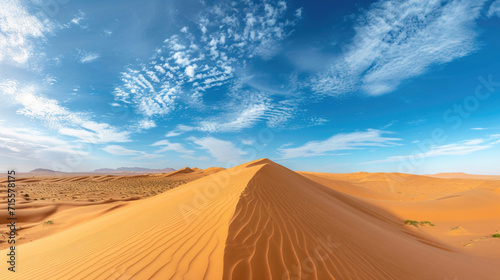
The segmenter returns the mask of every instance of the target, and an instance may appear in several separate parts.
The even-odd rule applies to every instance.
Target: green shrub
[[[404,223],[407,224],[412,225],[417,227],[419,223],[417,222],[419,221],[409,220],[405,220]]]
[[[405,220],[404,223],[410,225],[417,227],[420,225],[423,226],[427,224],[431,226],[435,226],[435,225],[428,221],[422,221],[418,222],[420,221],[410,220]]]

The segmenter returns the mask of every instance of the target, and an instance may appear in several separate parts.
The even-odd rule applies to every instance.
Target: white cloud
[[[2,163],[2,166],[10,165],[9,168],[15,166],[23,166],[25,169],[29,167],[33,169],[38,167],[42,167],[60,171],[71,171],[79,165],[70,159],[79,159],[89,156],[89,149],[84,145],[77,144],[60,139],[43,133],[37,129],[9,127],[2,123],[2,130],[0,130],[0,156],[3,158],[10,158]]]
[[[110,29],[104,29],[103,32],[104,36],[111,36],[113,33],[114,32]]]
[[[74,137],[83,142],[92,143],[125,142],[129,141],[129,132],[120,130],[106,123],[101,123],[93,121],[87,114],[71,111],[65,107],[61,106],[56,100],[48,98],[42,95],[37,93],[37,89],[33,86],[29,85],[23,87],[19,87],[16,81],[8,81],[4,83],[0,83],[0,92],[14,103],[22,106],[16,113],[34,119],[40,120],[53,129],[57,129],[60,134]]]
[[[158,153],[159,153],[167,151],[175,151],[179,153],[188,154],[193,154],[194,152],[193,150],[189,150],[185,148],[182,144],[178,143],[173,143],[167,140],[162,140],[154,143],[150,146],[164,146],[159,150],[155,152]]]
[[[36,55],[36,47],[39,40],[44,40],[46,35],[50,34],[54,30],[55,26],[47,19],[41,19],[29,13],[20,0],[4,0],[1,5],[0,12],[0,63],[7,62],[22,66],[26,64],[30,58]]]
[[[237,112],[233,113],[228,116],[223,117],[222,123],[220,120],[205,120],[200,122],[198,127],[196,127],[197,130],[207,132],[230,132],[239,131],[242,129],[251,127],[258,121],[262,118],[267,108],[265,104],[255,104]]]
[[[303,8],[298,8],[300,9],[297,9],[295,14],[297,18],[302,18]]]
[[[478,151],[488,149],[499,143],[500,141],[491,142],[490,139],[480,139],[476,139],[466,140],[451,144],[438,146],[434,146],[428,149],[428,151],[424,151],[415,154],[403,156],[393,156],[382,160],[378,160],[364,163],[362,164],[372,164],[404,161],[413,158],[419,159],[424,158],[440,156],[452,155],[456,156],[465,155]]]
[[[78,50],[78,53],[77,58],[79,62],[84,64],[93,62],[99,59],[100,58],[100,54],[96,52],[90,52],[86,51]]]
[[[477,127],[475,128],[471,128],[471,130],[487,130],[488,128]]]
[[[71,21],[71,23],[77,25],[81,25],[81,21],[85,18],[85,13],[84,13],[81,11],[79,11],[78,15],[75,16]]]
[[[84,19],[85,21],[86,15],[83,11],[80,11],[76,14],[75,14],[73,18],[67,23],[63,25],[62,24],[62,28],[70,28],[73,26],[78,26],[83,29],[89,28],[83,23]]]
[[[118,145],[109,145],[105,147],[104,146],[103,150],[111,154],[116,155],[138,155],[142,153],[140,151],[132,150],[131,150]]]
[[[232,142],[228,141],[221,140],[213,137],[209,137],[199,138],[192,137],[188,139],[198,145],[205,150],[219,162],[226,163],[239,163],[244,162],[243,155],[247,154],[247,152],[241,150],[236,147]]]
[[[7,129],[3,129],[0,131],[0,135],[4,140],[4,144],[8,142],[15,142],[27,144],[39,147],[49,148],[52,147],[63,147],[67,148],[71,145],[69,143],[63,140],[50,136],[48,136],[39,131],[34,129],[22,128],[14,128],[10,127]],[[11,139],[7,141],[6,139]]]
[[[158,158],[163,156],[164,155],[154,154],[149,154],[145,153],[139,156],[131,158],[134,160],[148,160]]]
[[[180,124],[178,125],[177,125],[176,129],[169,132],[164,136],[166,137],[173,137],[178,136],[190,131],[196,130],[196,128],[194,127]]]
[[[420,75],[434,65],[446,63],[465,56],[476,50],[477,46],[474,41],[477,34],[474,29],[476,20],[480,15],[484,0],[455,0],[444,3],[435,0],[417,1],[388,0],[375,3],[358,19],[358,23],[354,28],[356,32],[351,44],[347,46],[347,50],[330,68],[327,72],[319,74],[311,83],[313,90],[323,94],[334,95],[362,90],[373,95],[383,94],[395,90],[402,81]]]
[[[311,121],[311,126],[319,126],[324,124],[328,122],[328,120],[324,118],[320,117],[312,117],[310,121]]]
[[[195,68],[196,70],[197,66],[195,63],[194,65],[190,65],[186,67],[185,71],[186,75],[192,78],[193,76],[194,78],[195,72]]]
[[[175,130],[173,131],[171,131],[166,134],[165,137],[173,137],[181,135],[183,132]]]
[[[279,151],[283,159],[298,158],[314,156],[327,155],[332,152],[345,150],[358,149],[369,147],[383,147],[395,145],[397,144],[393,141],[398,141],[402,139],[385,137],[382,135],[390,132],[371,129],[363,132],[358,132],[337,134],[323,141],[311,141],[301,146],[293,148],[280,148]]]
[[[180,85],[176,85],[165,81],[158,83],[154,81],[160,76],[163,81],[165,76],[161,74],[161,71],[165,71],[163,67],[156,65],[158,67],[152,67],[152,70],[147,70],[144,65],[142,68],[146,71],[140,71],[129,69],[125,72],[122,73],[122,78],[123,86],[115,89],[114,94],[116,99],[126,103],[134,105],[139,113],[150,117],[156,115],[165,115],[170,113],[175,107],[175,100],[179,97]],[[148,75],[148,72],[152,72],[156,75]],[[168,74],[174,76],[171,72]]]
[[[214,133],[215,132],[237,132],[254,126],[259,122],[266,121],[267,126],[273,128],[280,127],[289,120],[294,117],[294,113],[297,109],[297,104],[295,100],[274,101],[265,94],[245,91],[239,91],[234,95],[232,100],[226,101],[225,106],[226,112],[206,118],[192,125],[179,125],[175,131],[177,133],[189,131],[197,131]]]
[[[148,129],[155,128],[157,126],[156,123],[152,120],[144,119],[140,121],[139,120],[138,127],[139,129],[143,129],[147,130]]]
[[[488,17],[499,16],[500,16],[500,0],[496,0],[498,1],[493,2],[490,7],[488,11]]]
[[[426,119],[424,119],[420,118],[422,119],[411,120],[413,121],[408,121],[405,123],[412,126],[416,125],[415,126],[423,124],[426,122]]]
[[[154,154],[149,154],[145,152],[141,151],[134,150],[128,149],[122,146],[118,145],[109,145],[101,149],[111,154],[121,156],[137,156],[132,158],[133,160],[154,159],[160,157],[162,157],[162,155]]]
[[[256,140],[248,139],[242,139],[241,142],[242,144],[250,146],[254,145],[255,141]]]
[[[69,122],[63,122],[56,125],[61,127],[57,130],[60,134],[74,137],[78,139],[83,142],[96,144],[100,143],[119,142],[130,142],[129,136],[130,132],[126,131],[121,131],[117,128],[105,123],[100,123],[83,118],[76,117],[73,123],[71,119],[66,120]],[[67,117],[74,117],[70,115],[75,113],[70,113]],[[69,126],[77,127],[75,128],[67,127]]]
[[[209,159],[209,158],[205,156],[199,157],[197,157],[189,155],[181,155],[181,157],[194,160],[203,161],[208,161]]]
[[[48,75],[44,78],[44,82],[49,85],[52,85],[57,82],[57,78],[53,77],[55,76]]]
[[[139,65],[133,69],[128,69],[122,73],[122,85],[117,87],[114,92],[115,98],[136,107],[138,112],[147,116],[161,116],[169,114],[176,108],[176,102],[183,102],[191,106],[195,104],[197,108],[203,107],[203,95],[209,89],[227,86],[235,80],[235,69],[245,67],[248,60],[255,56],[270,57],[275,53],[280,41],[290,35],[299,17],[287,11],[285,2],[281,1],[275,4],[242,2],[235,3],[237,9],[231,4],[220,4],[209,7],[202,12],[196,23],[191,26],[182,27],[179,33],[169,37],[150,59],[149,63]],[[241,58],[246,58],[244,63]]]

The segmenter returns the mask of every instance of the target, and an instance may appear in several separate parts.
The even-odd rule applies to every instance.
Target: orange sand
[[[37,219],[30,220],[34,225],[26,231],[41,227],[50,232],[41,237],[18,247],[18,273],[9,272],[6,267],[0,271],[0,279],[268,279],[498,279],[500,270],[500,239],[488,237],[500,229],[500,181],[473,179],[445,179],[403,174],[366,173],[338,174],[294,172],[267,159],[262,159],[208,175],[155,196],[133,201],[115,201],[84,206],[62,205],[55,211],[41,207],[26,216],[28,220],[44,211],[43,219],[53,218],[61,224],[46,225],[36,224]],[[435,226],[413,226],[403,224],[406,219],[432,222]],[[180,176],[204,171],[192,168],[176,173]]]

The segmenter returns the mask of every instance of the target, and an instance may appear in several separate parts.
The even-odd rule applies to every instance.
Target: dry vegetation
[[[99,201],[113,199],[123,199],[138,196],[142,198],[154,196],[198,178],[202,176],[184,176],[179,178],[173,177],[149,177],[127,178],[105,181],[89,180],[85,181],[63,182],[48,182],[44,181],[35,183],[28,183],[19,187],[19,195],[29,201],[77,201],[81,200],[90,201]]]
[[[97,175],[46,177],[28,176],[17,178],[16,183],[16,215],[18,219],[16,225],[17,245],[23,244],[49,235],[53,232],[69,228],[94,216],[98,213],[103,213],[115,210],[122,206],[127,205],[130,201],[154,196],[207,175],[201,170],[189,170],[189,172],[177,172],[161,174],[124,176],[116,175]],[[6,180],[0,182],[0,226],[0,250],[8,248],[7,237],[10,231],[5,224],[9,222],[7,218],[7,193]]]

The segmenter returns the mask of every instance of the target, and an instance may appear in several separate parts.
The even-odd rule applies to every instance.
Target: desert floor
[[[221,168],[197,169],[186,168],[171,173],[127,176],[102,175],[23,177],[17,180],[17,260],[15,273],[7,271],[7,200],[6,179],[0,182],[0,247],[3,258],[0,279],[308,279],[500,279],[500,239],[492,236],[500,231],[500,176],[477,176],[459,173],[428,175],[424,176],[395,173],[352,173],[348,174],[295,172],[267,159],[261,159],[225,170]]]

